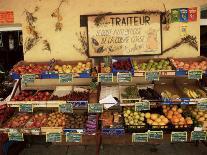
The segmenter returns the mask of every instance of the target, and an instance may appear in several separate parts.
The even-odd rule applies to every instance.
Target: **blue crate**
[[[12,72],[11,74],[10,72],[10,77],[11,75],[12,79],[16,80],[21,78],[21,75],[14,72]]]
[[[124,128],[102,128],[102,131],[101,131],[103,135],[110,135],[117,136],[121,136],[125,134],[125,132]]]
[[[40,78],[43,79],[49,79],[50,77],[49,78],[49,73],[47,72],[43,72],[40,74]]]
[[[175,73],[176,76],[184,76],[188,75],[188,71],[181,69],[177,69]]]

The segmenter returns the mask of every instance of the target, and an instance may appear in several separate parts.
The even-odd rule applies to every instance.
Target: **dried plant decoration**
[[[75,49],[77,51],[83,55],[87,56],[88,46],[87,40],[87,36],[86,32],[79,32],[81,33],[76,33],[77,39],[78,37],[79,45],[81,47],[76,46],[78,45],[73,45],[73,46]]]
[[[57,21],[55,25],[55,31],[61,31],[63,27],[63,24],[60,22],[64,19],[63,18],[60,13],[60,9],[63,4],[64,3],[68,1],[66,0],[61,0],[57,8],[52,12],[51,17],[53,18],[57,18]]]
[[[198,51],[198,45],[196,36],[187,35],[186,37],[181,38],[181,40],[170,47],[164,50],[163,53],[165,53],[173,49],[177,48],[182,45],[185,44],[187,44],[192,47]]]
[[[33,48],[39,41],[39,39],[33,37],[29,37],[27,38],[26,39],[24,45],[25,49],[25,53]]]
[[[94,23],[96,26],[100,26],[103,22],[105,18],[105,16],[112,14],[112,12],[108,12],[106,13],[100,14],[95,18]]]
[[[164,12],[162,16],[162,24],[165,24],[165,30],[167,30],[168,31],[170,27],[170,23],[171,15],[170,10],[167,10],[165,4],[163,3],[164,8]]]
[[[41,50],[46,50],[50,52],[51,54],[51,48],[49,42],[47,40],[43,40],[43,49]]]

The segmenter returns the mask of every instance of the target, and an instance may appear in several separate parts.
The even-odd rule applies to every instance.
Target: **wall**
[[[163,3],[165,4],[167,9],[175,8],[190,7],[197,7],[200,9],[200,5],[206,3],[206,0],[184,0],[180,1],[176,0],[147,0],[143,1],[133,0],[112,0],[108,1],[104,0],[68,0],[68,4],[64,5],[61,9],[61,13],[63,16],[63,30],[60,32],[54,32],[54,25],[56,21],[54,18],[51,18],[51,14],[53,10],[58,6],[59,0],[0,0],[0,10],[13,10],[15,15],[15,23],[22,23],[23,27],[23,39],[27,38],[25,17],[23,13],[24,9],[30,10],[30,11],[34,10],[35,6],[39,6],[40,10],[35,14],[38,18],[36,25],[37,29],[43,37],[49,41],[51,45],[52,53],[42,50],[42,45],[41,43],[36,46],[30,51],[25,54],[25,60],[30,61],[46,61],[52,58],[66,60],[81,60],[86,59],[86,57],[77,52],[73,47],[74,44],[79,44],[75,33],[86,30],[80,27],[80,15],[88,14],[92,14],[111,11],[116,13],[123,12],[129,12],[137,10],[147,9],[151,10],[162,9],[163,11]],[[163,31],[163,45],[164,49],[168,47],[177,41],[180,37],[180,23],[173,23],[170,27],[170,31]],[[173,50],[163,55],[163,57],[171,56],[176,57],[185,57],[196,56],[200,55],[200,51],[196,51],[192,48],[187,45],[184,45],[181,47]],[[188,25],[189,34],[196,35],[198,39],[198,44],[200,44],[200,19],[197,20],[199,21],[190,23]],[[198,11],[198,17],[200,17],[200,10]]]

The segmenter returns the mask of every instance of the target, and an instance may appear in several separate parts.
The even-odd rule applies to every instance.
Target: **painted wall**
[[[47,61],[52,58],[66,60],[82,60],[86,59],[86,57],[77,52],[73,47],[74,44],[78,45],[78,40],[76,36],[76,32],[85,31],[85,28],[80,28],[80,15],[89,14],[93,14],[107,12],[113,12],[117,13],[122,12],[128,12],[145,9],[154,10],[159,9],[164,10],[163,3],[165,4],[167,9],[176,8],[194,7],[198,7],[198,17],[200,17],[200,6],[206,3],[206,0],[184,0],[180,1],[176,0],[144,0],[146,1],[138,0],[109,0],[111,1],[103,0],[68,0],[68,4],[65,4],[61,9],[61,13],[63,16],[63,30],[60,32],[54,32],[54,26],[57,19],[51,18],[51,13],[57,6],[60,0],[0,0],[0,10],[13,10],[15,17],[15,23],[21,23],[23,26],[23,39],[27,38],[25,16],[23,13],[24,9],[26,9],[30,11],[34,11],[35,6],[39,6],[40,10],[35,14],[38,19],[36,23],[36,28],[44,38],[50,42],[52,53],[42,50],[42,43],[39,44],[25,54],[25,60],[30,61]],[[182,23],[173,23],[170,27],[170,31],[163,31],[163,47],[164,49],[170,46],[177,41],[180,37],[180,27]],[[181,47],[173,50],[163,55],[164,58],[169,56],[176,57],[185,57],[196,56],[200,55],[200,51],[197,51],[187,45],[184,45]],[[198,19],[197,22],[188,23],[188,30],[189,34],[197,36],[198,40],[198,44],[200,44],[200,19]]]

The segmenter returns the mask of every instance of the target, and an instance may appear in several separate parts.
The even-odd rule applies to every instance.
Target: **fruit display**
[[[168,119],[170,120],[173,125],[175,125],[176,128],[181,127],[186,127],[193,124],[193,121],[191,117],[184,117],[183,113],[183,109],[178,107],[177,105],[169,106],[163,105],[162,108],[163,108],[163,112]]]
[[[66,128],[77,129],[81,129],[85,128],[86,123],[87,119],[87,115],[83,114],[72,114],[68,115],[68,118],[66,124]]]
[[[149,71],[164,70],[172,70],[172,65],[171,67],[170,62],[171,61],[167,60],[162,59],[164,60],[155,61],[151,59],[152,60],[147,61],[149,62],[140,63],[134,60],[133,61],[133,65],[135,72],[142,71]]]
[[[4,128],[18,128],[22,127],[29,121],[30,117],[31,116],[27,113],[20,113],[12,117],[9,121],[5,123]]]
[[[196,89],[192,90],[194,89],[184,88],[183,91],[187,96],[187,97],[195,99],[198,98],[203,98],[207,97],[205,92],[203,90],[199,89]]]
[[[103,73],[110,73],[111,71],[111,67],[105,64],[106,63],[101,63],[100,66],[100,72]]]
[[[97,129],[97,118],[96,120],[97,116],[95,115],[88,115],[88,119],[87,119],[86,123],[85,127],[86,125],[86,134],[95,134]]]
[[[202,61],[192,61],[194,60],[186,62],[180,60],[172,59],[171,60],[171,61],[173,64],[177,69],[190,70],[206,70],[207,68],[207,62],[206,60]]]
[[[206,121],[207,121],[207,111],[198,110],[196,107],[190,107],[189,109],[192,114],[192,115],[198,122],[203,123]]]
[[[54,113],[50,113],[48,116],[47,122],[45,126],[48,127],[63,127],[68,126],[69,121],[68,120],[69,116],[65,114],[57,112],[52,112]]]
[[[138,90],[139,94],[140,97],[144,99],[153,100],[160,100],[161,98],[160,94],[155,91],[155,90],[151,88],[147,88],[145,89],[140,89]]]
[[[122,115],[120,113],[116,112],[112,112],[106,111],[108,112],[103,112],[101,115],[100,119],[102,123],[102,128],[123,128],[123,122]]]
[[[41,113],[34,114],[29,121],[25,126],[25,128],[39,128],[45,126],[47,122],[47,114],[43,113],[39,112]]]
[[[163,98],[173,99],[177,99],[181,97],[180,96],[176,94],[169,92],[171,91],[166,90],[162,92],[161,95]]]
[[[4,122],[10,117],[14,114],[14,109],[9,107],[5,104],[0,104],[0,122],[3,123]]]
[[[101,86],[100,99],[100,100],[105,98],[110,95],[111,95],[116,99],[118,100],[119,98],[119,86],[115,85],[111,85],[107,86]]]
[[[85,62],[87,63],[79,62],[78,61],[77,65],[72,65],[68,64],[58,65],[58,64],[54,66],[54,70],[58,72],[59,73],[79,73],[77,74],[82,73],[90,73],[90,70],[92,66],[91,62]]]
[[[50,70],[50,66],[49,65],[35,64],[31,64],[33,63],[26,65],[15,65],[11,71],[12,72],[13,72],[17,74],[22,74],[20,75],[25,74],[40,74],[44,71],[48,71]]]
[[[76,91],[72,91],[70,94],[63,96],[60,97],[56,95],[52,96],[51,100],[61,100],[76,101],[88,101],[89,96],[89,92],[87,91],[82,92]]]
[[[168,118],[167,118],[163,115],[158,114],[156,113],[152,113],[152,114],[148,112],[146,113],[145,114],[145,118],[147,119],[147,123],[150,125],[155,126],[164,126],[168,124],[169,122]]]
[[[112,64],[114,70],[130,71],[131,71],[132,67],[130,60],[126,60],[128,59],[124,60],[112,60],[113,63]]]
[[[138,91],[137,86],[127,86],[126,88],[125,86],[124,92],[122,92],[121,96],[123,97],[121,98],[128,99],[135,99],[139,98],[139,94]]]

